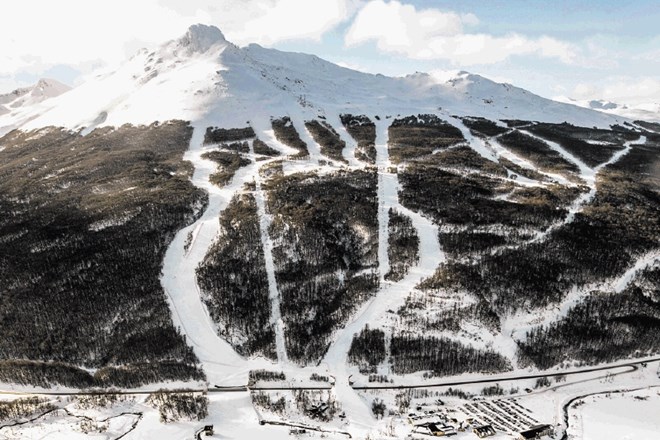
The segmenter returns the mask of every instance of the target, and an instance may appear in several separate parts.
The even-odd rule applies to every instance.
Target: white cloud
[[[599,82],[598,85],[583,83],[576,85],[569,97],[580,100],[584,100],[605,99],[619,104],[638,105],[653,103],[660,103],[660,79],[653,77],[610,77]]]
[[[373,41],[381,51],[400,54],[410,58],[423,60],[438,59],[445,59],[457,65],[493,64],[504,60],[514,55],[534,55],[550,58],[555,58],[565,63],[573,63],[577,57],[576,48],[571,44],[549,37],[531,38],[514,33],[503,36],[496,36],[480,33],[466,33],[465,28],[478,24],[478,18],[471,14],[462,15],[452,12],[444,12],[437,9],[417,9],[413,6],[394,1],[372,0],[360,10],[345,36],[345,44],[349,47]]]
[[[36,0],[23,0],[4,6],[3,11],[4,19],[0,31],[0,39],[6,43],[0,53],[0,73],[11,73],[21,70],[29,72],[38,71],[49,65],[59,64],[78,65],[97,60],[103,63],[114,63],[126,58],[126,48],[136,41],[148,42],[171,38],[174,31],[181,32],[186,29],[184,20],[173,11],[158,5],[155,0],[100,2],[93,2],[82,0],[63,0],[55,2],[47,2]]]
[[[310,39],[318,41],[324,33],[351,17],[364,0],[325,0],[321,1],[297,0],[191,0],[184,2],[177,0],[159,0],[162,4],[183,15],[207,14],[210,24],[218,25],[229,39],[238,44],[256,43],[266,45],[271,45],[281,41],[300,39]]]
[[[281,0],[269,2],[273,4],[265,7],[263,3],[257,3],[261,6],[259,10],[262,14],[234,28],[227,29],[227,33],[235,36],[235,40],[271,45],[280,41],[295,39],[310,39],[318,41],[326,32],[353,15],[359,2],[353,1],[337,1]]]
[[[653,50],[645,52],[636,57],[638,58],[636,59],[640,59],[644,61],[649,61],[657,63],[660,59],[660,49],[657,50]]]
[[[345,37],[346,44],[350,46],[372,40],[376,41],[380,49],[390,51],[407,53],[415,57],[420,57],[419,51],[425,51],[424,44],[419,44],[430,38],[455,35],[463,31],[463,21],[460,15],[453,13],[446,13],[433,9],[417,11],[414,6],[402,4],[396,1],[386,3],[380,0],[374,0],[365,5],[358,14]]]

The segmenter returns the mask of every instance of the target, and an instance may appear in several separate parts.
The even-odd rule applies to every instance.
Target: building
[[[495,429],[490,425],[482,425],[484,426],[480,426],[473,428],[473,433],[479,437],[479,438],[483,438],[491,436],[494,436],[496,433]]]
[[[454,427],[449,425],[442,425],[430,423],[427,427],[431,435],[439,437],[442,436],[449,436],[458,435]]]
[[[535,440],[540,439],[545,436],[549,436],[549,435],[553,434],[553,428],[549,425],[545,424],[543,425],[539,425],[533,426],[529,429],[525,431],[520,431],[518,438],[520,440]]]
[[[423,423],[425,424],[416,425],[413,432],[428,435],[439,437],[450,436],[458,435],[454,426],[442,424],[443,423]]]
[[[202,428],[198,429],[195,433],[195,439],[200,440],[201,440],[202,434],[203,434],[207,436],[213,436],[214,432],[213,425],[206,425]]]
[[[307,412],[314,417],[323,417],[327,413],[329,409],[329,405],[325,402],[313,402],[305,408]]]

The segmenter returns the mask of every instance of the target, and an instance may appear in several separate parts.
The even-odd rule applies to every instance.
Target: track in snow
[[[229,185],[220,188],[210,182],[208,177],[218,168],[214,162],[201,157],[203,153],[214,148],[202,145],[206,126],[201,122],[195,124],[189,150],[184,154],[184,159],[192,162],[195,168],[192,180],[194,185],[208,192],[209,203],[202,216],[193,224],[179,231],[166,251],[162,270],[161,283],[166,293],[172,312],[174,324],[181,329],[202,365],[210,383],[221,384],[227,381],[237,381],[236,375],[246,376],[249,368],[247,360],[236,353],[232,346],[217,334],[216,326],[208,314],[197,283],[196,270],[205,257],[219,231],[219,217],[236,193],[242,190],[244,184],[253,179],[262,163],[254,162],[238,170]],[[183,248],[189,232],[194,234],[188,251]],[[260,364],[260,360],[250,360],[251,364]]]
[[[488,145],[483,139],[472,135],[470,130],[462,121],[459,117],[454,116],[446,118],[448,123],[459,129],[470,147],[471,148],[480,155],[487,160],[497,163],[497,156],[493,148]],[[444,116],[443,114],[438,116]]]
[[[246,359],[237,354],[231,345],[218,335],[216,325],[211,319],[203,302],[196,278],[196,270],[207,254],[219,230],[219,217],[236,193],[243,191],[245,183],[255,181],[254,193],[265,260],[271,305],[271,319],[274,325],[278,363],[287,370],[297,370],[289,362],[285,347],[284,324],[281,317],[279,293],[275,276],[275,269],[272,252],[273,244],[268,235],[270,219],[266,211],[266,201],[259,173],[261,167],[279,158],[256,162],[252,142],[249,142],[252,163],[238,170],[229,185],[220,188],[210,182],[208,177],[217,170],[217,164],[201,157],[204,152],[214,150],[213,146],[203,146],[203,140],[206,126],[211,124],[201,121],[195,124],[189,150],[184,154],[184,159],[191,161],[195,168],[192,180],[194,185],[207,191],[209,195],[209,204],[200,218],[193,224],[179,231],[168,248],[165,256],[161,280],[173,313],[174,324],[181,329],[187,340],[192,346],[211,384],[242,383],[247,382],[247,374],[250,369],[274,367],[270,361],[260,358]],[[249,121],[258,137],[277,149],[286,157],[298,152],[276,140],[272,127],[265,124],[266,119]],[[318,169],[318,156],[305,161],[295,161],[297,167]],[[187,251],[184,246],[190,233],[192,237]],[[318,147],[315,143],[311,148],[318,153]]]
[[[525,339],[525,335],[531,328],[548,325],[566,316],[572,307],[576,306],[588,296],[592,290],[597,290],[605,287],[600,285],[587,285],[579,288],[575,285],[560,304],[553,304],[542,310],[531,313],[519,314],[502,318],[502,329],[496,340],[496,347],[500,351],[506,351],[511,352],[517,345],[515,341]],[[631,150],[633,144],[646,143],[646,137],[642,136],[637,140],[625,142],[623,149],[617,152],[607,161],[593,168],[589,167],[581,161],[566,151],[558,144],[537,136],[527,131],[521,130],[525,134],[548,144],[552,149],[560,153],[564,158],[578,166],[580,170],[580,177],[589,185],[589,191],[576,198],[571,205],[565,218],[536,233],[532,239],[516,245],[498,247],[493,253],[498,252],[505,248],[512,249],[543,241],[554,231],[574,221],[576,215],[595,197],[597,189],[596,180],[598,172],[605,167],[617,162]],[[659,258],[657,252],[652,252],[640,258],[621,278],[611,282],[616,292],[623,291],[632,280],[637,272],[652,264]]]
[[[531,162],[519,156],[503,146],[499,142],[497,138],[510,132],[508,132],[501,135],[491,137],[487,140],[493,150],[494,150],[498,157],[504,157],[520,167],[537,172],[553,180],[562,185],[571,186],[575,186],[575,184],[564,177],[563,175],[555,173],[550,173],[542,170]],[[537,186],[547,185],[549,182],[536,181],[517,174],[516,183],[533,183]]]
[[[349,380],[348,353],[354,334],[360,332],[368,323],[373,329],[381,326],[389,310],[396,310],[405,303],[406,297],[422,279],[433,274],[438,265],[446,259],[438,241],[438,227],[421,215],[404,207],[399,203],[398,194],[399,185],[397,175],[389,172],[390,163],[388,156],[388,125],[384,122],[377,122],[377,133],[376,142],[378,171],[379,175],[378,186],[379,220],[379,264],[381,268],[381,279],[386,271],[381,266],[388,266],[387,258],[389,207],[394,208],[401,213],[410,217],[420,239],[419,260],[417,265],[410,268],[408,273],[401,281],[394,283],[381,280],[381,287],[376,296],[358,309],[353,318],[344,328],[338,331],[323,361],[336,378],[336,392],[354,424],[358,420],[373,420],[373,415],[362,400],[348,384]]]
[[[211,383],[244,383],[248,369],[274,366],[265,359],[245,359],[238,355],[229,344],[216,334],[216,326],[209,317],[199,292],[195,273],[196,269],[206,255],[219,229],[218,218],[236,193],[242,190],[245,183],[254,180],[256,201],[269,285],[269,295],[271,302],[271,318],[275,328],[278,360],[279,367],[287,371],[300,373],[305,370],[290,364],[285,350],[284,327],[282,320],[272,252],[273,244],[268,235],[270,219],[266,211],[266,198],[261,186],[260,167],[271,161],[255,162],[252,142],[249,150],[254,162],[238,171],[228,186],[219,188],[209,182],[209,176],[218,168],[214,162],[200,158],[207,149],[202,145],[205,128],[198,124],[195,128],[190,147],[184,158],[196,165],[192,183],[209,192],[209,205],[199,220],[178,233],[166,253],[161,281],[172,307],[175,325],[180,327],[193,347]],[[388,155],[388,124],[384,121],[377,121],[378,213],[379,231],[378,252],[379,268],[381,272],[381,287],[374,298],[360,307],[350,322],[337,333],[322,363],[335,378],[335,391],[356,430],[370,430],[375,424],[371,410],[349,384],[350,370],[347,359],[353,336],[368,324],[373,328],[387,326],[388,311],[396,310],[404,304],[407,296],[424,278],[432,275],[440,263],[446,260],[438,241],[438,227],[425,217],[402,206],[398,200],[399,183],[396,173],[390,173],[391,165]],[[401,281],[394,283],[382,279],[389,269],[388,249],[389,245],[388,222],[391,207],[411,219],[420,239],[419,260]],[[275,140],[272,129],[256,121],[253,125],[258,136],[281,151],[285,156],[296,152]],[[630,148],[631,142],[607,162],[593,169],[586,170],[581,167],[581,174],[595,191],[595,176],[601,168],[620,159]],[[346,138],[347,146],[343,153],[352,166],[364,167],[354,156],[355,142]],[[324,172],[333,170],[318,166],[318,156],[302,162],[297,166]],[[491,151],[484,142],[477,146],[481,155],[491,160],[499,155],[497,149]],[[495,344],[502,349],[513,339],[506,335]],[[192,238],[189,250],[184,250],[185,240],[192,231]],[[337,131],[343,139],[349,136],[340,126]],[[309,143],[310,137],[302,130],[301,137]],[[469,144],[473,149],[476,138],[468,137]],[[577,208],[575,213],[590,199],[586,198]]]
[[[389,272],[389,258],[388,254],[389,240],[389,209],[394,207],[398,204],[397,187],[397,175],[389,173],[389,164],[387,138],[387,128],[385,128],[385,136],[381,136],[377,135],[376,147],[377,155],[376,160],[377,170],[378,218],[378,252],[379,275],[381,287],[385,282],[384,276]],[[379,138],[384,140],[378,141]]]
[[[354,167],[359,168],[364,166],[365,164],[358,160],[355,155],[355,151],[357,147],[357,142],[350,135],[342,123],[339,116],[328,116],[327,121],[335,130],[338,134],[341,140],[345,142],[345,147],[342,152],[342,156],[348,161],[350,167]]]
[[[638,273],[658,262],[660,262],[660,250],[655,250],[644,255],[637,260],[633,266],[626,271],[623,275],[613,282],[613,288],[616,293],[621,293],[626,289],[635,278]]]
[[[655,264],[660,262],[660,250],[656,249],[638,258],[635,262],[623,275],[610,281],[586,285],[580,287],[574,286],[561,303],[555,305],[551,305],[546,308],[531,315],[522,316],[510,324],[515,329],[514,333],[518,339],[524,339],[526,332],[530,330],[534,327],[545,327],[566,317],[571,309],[581,303],[595,291],[621,293],[634,281],[638,273]]]
[[[276,343],[277,362],[288,364],[288,356],[286,351],[284,333],[284,324],[281,316],[280,301],[280,296],[275,275],[275,269],[272,252],[273,252],[273,245],[268,233],[270,226],[270,217],[266,212],[265,196],[261,186],[261,177],[258,172],[255,175],[255,190],[254,197],[256,202],[259,221],[261,239],[264,256],[267,275],[269,292],[269,297],[271,304],[271,318],[274,328]],[[250,154],[254,157],[253,141],[249,141]]]
[[[603,168],[618,161],[631,150],[632,144],[641,143],[646,143],[646,137],[642,136],[637,140],[625,142],[623,149],[617,152],[607,161],[593,168],[588,167],[586,164],[568,152],[558,144],[544,139],[526,131],[520,131],[523,133],[546,143],[554,150],[558,152],[566,159],[580,168],[580,176],[587,184],[589,188],[588,192],[577,197],[569,207],[567,216],[562,220],[551,225],[543,231],[538,232],[533,239],[525,244],[542,241],[549,236],[552,232],[574,221],[575,215],[582,211],[583,207],[587,204],[592,201],[596,194],[597,189],[596,184],[596,178],[599,171]]]
[[[593,168],[588,167],[585,163],[568,152],[558,144],[535,135],[525,130],[519,130],[523,133],[539,140],[547,144],[564,158],[579,167],[580,177],[589,187],[589,191],[580,195],[573,201],[568,209],[568,214],[562,219],[535,233],[533,237],[518,244],[499,246],[492,249],[490,254],[495,254],[506,249],[515,249],[535,243],[542,242],[553,232],[562,227],[573,222],[576,215],[581,212],[585,205],[592,201],[597,191],[596,182],[597,174],[601,169],[618,161],[631,150],[633,144],[642,144],[646,142],[646,136],[641,136],[637,140],[625,142],[623,149],[617,152],[607,161]],[[513,157],[519,160],[513,162],[555,179],[562,185],[576,186],[564,178],[558,179],[560,176],[543,172],[532,164],[514,155],[507,149],[501,146],[493,137],[495,148],[498,155],[506,157],[511,161]]]
[[[291,116],[291,122],[302,141],[306,144],[309,155],[309,161],[314,165],[318,166],[321,159],[326,160],[330,159],[321,155],[321,146],[316,142],[308,131],[302,116],[296,116],[298,117]]]

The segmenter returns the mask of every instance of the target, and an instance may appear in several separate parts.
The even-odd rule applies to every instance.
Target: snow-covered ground
[[[270,217],[266,212],[266,205],[264,192],[261,186],[261,176],[258,172],[253,176],[255,183],[255,187],[254,196],[257,207],[257,213],[259,220],[259,224],[268,282],[269,293],[269,297],[271,304],[271,320],[273,324],[275,333],[277,359],[279,363],[288,364],[288,356],[286,351],[284,335],[284,324],[281,316],[280,303],[280,297],[275,276],[275,267],[272,254],[273,250],[273,244],[268,234],[270,223]],[[253,141],[249,142],[251,155],[254,157],[254,152]]]
[[[208,205],[202,216],[193,224],[179,231],[167,250],[163,266],[161,282],[166,293],[175,325],[181,329],[203,366],[209,382],[214,385],[246,383],[249,369],[259,364],[260,360],[253,360],[249,366],[247,359],[239,356],[227,342],[217,334],[217,327],[212,321],[203,302],[196,278],[196,270],[206,255],[219,231],[219,216],[237,192],[242,190],[245,184],[254,180],[259,168],[264,162],[253,162],[249,165],[238,170],[229,185],[220,188],[209,181],[209,176],[216,171],[217,165],[210,160],[202,158],[203,153],[213,150],[214,146],[204,146],[203,141],[205,130],[209,123],[195,126],[189,149],[183,158],[191,161],[195,167],[192,182],[209,193]],[[187,250],[185,246],[187,238],[191,232],[193,237]]]
[[[656,440],[660,434],[660,386],[656,386],[628,392],[603,393],[589,396],[584,398],[570,410],[571,427],[568,434],[573,438],[587,440],[593,439]]]
[[[214,424],[215,438],[238,439],[264,438],[289,439],[291,426],[260,424],[261,420],[276,420],[322,429],[329,432],[307,431],[306,438],[348,438],[343,432],[349,431],[356,438],[401,439],[421,429],[413,425],[441,419],[455,428],[475,416],[481,422],[500,413],[506,421],[497,423],[510,429],[498,432],[494,439],[513,439],[521,428],[534,421],[552,426],[556,434],[555,438],[560,438],[565,428],[565,409],[568,408],[569,439],[587,440],[605,438],[656,439],[660,421],[656,415],[660,409],[660,361],[637,362],[635,367],[611,367],[607,370],[581,373],[574,375],[549,377],[548,385],[539,386],[534,379],[517,379],[506,381],[493,377],[491,382],[413,390],[350,391],[362,402],[369,402],[377,396],[390,409],[399,409],[396,396],[407,395],[408,405],[402,414],[387,414],[380,420],[369,418],[359,425],[344,421],[325,423],[310,421],[290,408],[282,418],[253,405],[248,392],[209,393],[209,415],[201,421],[179,421],[165,424],[160,421],[158,412],[143,395],[125,395],[118,403],[102,406],[80,406],[75,398],[44,397],[57,407],[64,409],[43,417],[38,413],[30,417],[33,422],[0,422],[0,438],[54,439],[87,438],[82,431],[91,431],[96,438],[115,439],[124,434],[127,440],[154,438],[170,439],[191,438],[193,433],[204,425]],[[482,395],[483,388],[498,385],[502,394],[489,397]],[[457,432],[457,440],[475,438],[469,429]],[[0,393],[0,401],[11,401],[18,397]],[[348,414],[352,407],[343,405],[342,409]],[[465,397],[457,397],[456,392],[465,393]]]
[[[643,270],[660,262],[660,250],[656,250],[648,253],[639,258],[632,267],[627,270],[621,277],[612,282],[613,290],[617,293],[623,292],[630,284],[638,273]]]
[[[446,120],[460,130],[470,147],[485,159],[493,162],[497,162],[497,156],[493,148],[482,139],[472,135],[470,129],[464,125],[462,121],[457,117],[448,117],[443,115]]]
[[[345,407],[348,415],[355,425],[374,428],[374,420],[371,410],[356,394],[354,390],[348,385],[350,376],[357,373],[357,369],[348,365],[347,356],[354,335],[368,325],[372,328],[383,327],[389,336],[393,330],[387,326],[388,311],[398,309],[405,301],[406,297],[424,277],[430,276],[445,258],[438,242],[437,226],[418,213],[411,211],[400,204],[398,198],[399,183],[396,174],[389,171],[392,166],[388,156],[388,121],[376,121],[376,143],[378,176],[379,264],[381,275],[381,288],[372,300],[360,307],[348,324],[338,332],[322,362],[336,378],[337,396]],[[410,268],[409,272],[402,280],[395,283],[386,281],[382,278],[389,268],[387,253],[389,209],[394,208],[402,214],[410,217],[420,239],[419,260],[418,264]]]
[[[513,349],[517,346],[514,340],[523,340],[527,332],[534,327],[547,325],[566,316],[571,309],[582,301],[593,291],[600,290],[607,291],[612,290],[619,293],[626,288],[638,272],[652,265],[660,259],[660,251],[654,250],[642,256],[619,278],[603,283],[590,284],[579,287],[573,287],[567,294],[561,303],[548,305],[545,309],[535,310],[529,313],[519,312],[515,315],[502,318],[502,329],[497,338],[500,350]],[[525,131],[524,133],[545,142],[580,169],[580,178],[589,186],[589,191],[577,197],[570,206],[566,217],[542,231],[538,231],[531,239],[518,246],[541,241],[547,238],[551,232],[573,221],[576,215],[595,197],[597,189],[596,178],[599,171],[609,165],[615,163],[628,153],[633,145],[646,143],[646,136],[640,136],[638,140],[626,142],[621,150],[617,152],[607,161],[595,167],[591,168],[556,144]]]
[[[343,364],[353,336],[367,325],[377,327],[385,316],[388,310],[395,310],[405,302],[405,297],[424,277],[432,275],[436,268],[444,259],[444,255],[438,243],[437,226],[420,214],[409,210],[400,204],[398,200],[398,193],[399,187],[397,175],[388,171],[392,165],[389,160],[387,150],[387,123],[378,122],[377,127],[376,147],[379,178],[378,192],[379,206],[379,264],[382,273],[386,273],[389,266],[387,256],[388,230],[387,226],[389,218],[387,214],[389,208],[394,208],[404,215],[410,217],[420,239],[420,256],[418,264],[412,267],[404,279],[395,283],[381,280],[382,287],[375,298],[358,310],[354,318],[337,336],[326,356],[324,361],[334,360],[333,365]],[[342,358],[342,362],[337,361],[335,354]]]

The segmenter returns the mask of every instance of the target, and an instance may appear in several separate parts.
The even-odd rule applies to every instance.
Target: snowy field
[[[625,393],[609,393],[590,396],[580,400],[580,404],[571,409],[571,421],[575,426],[569,430],[569,434],[580,439],[656,440],[660,435],[660,388],[656,387]]]

